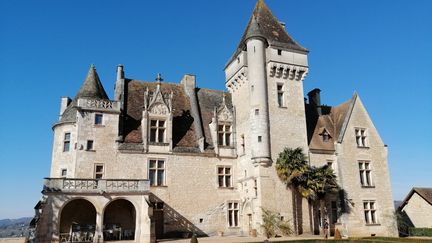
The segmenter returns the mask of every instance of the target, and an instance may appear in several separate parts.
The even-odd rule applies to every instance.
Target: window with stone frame
[[[363,201],[364,213],[365,221],[367,225],[376,224],[378,224],[376,202],[372,200],[366,200],[368,201]]]
[[[367,133],[365,128],[355,128],[355,131],[356,143],[358,147],[367,147]]]
[[[67,132],[67,133],[64,134],[63,147],[63,152],[67,152],[70,151],[71,135],[71,134]]]
[[[218,187],[223,188],[228,188],[232,187],[232,171],[230,166],[219,166],[217,167],[218,177]]]
[[[102,125],[103,123],[103,114],[95,114],[95,118],[94,123],[96,125]]]
[[[165,143],[166,139],[165,137],[166,129],[166,121],[162,119],[151,119],[150,122],[150,133],[149,140],[150,142],[159,143]]]
[[[218,145],[221,146],[232,146],[231,142],[232,130],[232,124],[227,122],[226,123],[222,123],[218,125]]]
[[[165,160],[161,159],[150,159],[149,162],[149,176],[150,186],[165,186]]]
[[[360,181],[362,186],[365,187],[373,187],[372,175],[371,162],[369,161],[364,161],[360,160],[362,161],[358,161],[359,165]]]
[[[284,95],[284,85],[279,83],[277,85],[277,99],[278,105],[279,107],[283,107],[285,106]]]
[[[228,211],[227,209],[228,216],[227,214],[228,222],[228,226],[231,227],[239,227],[239,203],[237,202],[228,202]]]
[[[104,177],[104,165],[102,164],[95,164],[94,169],[94,178],[97,179],[103,179]]]
[[[86,150],[89,151],[93,151],[94,149],[94,141],[92,140],[87,140],[86,146]]]

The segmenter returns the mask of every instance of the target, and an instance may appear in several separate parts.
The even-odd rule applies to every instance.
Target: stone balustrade
[[[111,193],[115,192],[132,193],[142,193],[150,191],[150,185],[148,180],[115,179],[89,179],[67,178],[45,178],[44,185],[44,191],[48,192],[77,193]]]
[[[120,111],[120,103],[115,101],[106,100],[92,99],[91,99],[82,98],[78,99],[78,107],[79,107],[83,109],[95,110],[106,111]]]

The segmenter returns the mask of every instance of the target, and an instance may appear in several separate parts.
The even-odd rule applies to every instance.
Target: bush
[[[432,238],[432,228],[416,228],[413,227],[409,228],[409,235],[412,236],[431,236]]]

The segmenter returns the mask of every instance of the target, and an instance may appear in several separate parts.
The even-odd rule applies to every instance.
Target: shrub
[[[432,236],[432,228],[416,228],[412,227],[410,228],[409,229],[409,235],[412,236]]]

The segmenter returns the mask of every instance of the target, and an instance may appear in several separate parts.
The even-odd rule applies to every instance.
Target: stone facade
[[[413,188],[398,209],[402,216],[405,217],[406,222],[410,227],[421,228],[432,228],[432,220],[431,222],[432,214],[432,188]]]
[[[307,50],[297,44],[285,31],[263,1],[259,0],[237,50],[225,67],[227,92],[197,89],[194,75],[185,75],[180,84],[166,83],[158,76],[156,82],[147,82],[125,78],[123,66],[118,65],[114,100],[109,100],[101,84],[95,68],[91,67],[82,87],[74,99],[62,98],[59,121],[54,125],[54,142],[50,177],[45,180],[43,199],[37,209],[37,233],[39,242],[55,242],[85,235],[81,240],[98,242],[129,237],[136,242],[153,242],[156,238],[183,235],[193,232],[202,235],[214,235],[222,232],[226,235],[248,235],[256,230],[260,233],[263,208],[279,213],[284,220],[293,220],[294,211],[301,213],[296,233],[320,233],[323,219],[333,217],[332,229],[338,228],[348,236],[396,235],[395,222],[391,216],[394,212],[387,161],[387,150],[357,94],[349,101],[337,107],[321,106],[319,99],[319,90],[310,93],[309,102],[305,102],[303,84],[308,71]],[[340,196],[334,195],[326,199],[323,211],[303,198],[298,209],[293,209],[293,194],[277,176],[275,165],[278,155],[286,147],[304,149],[312,166],[319,166],[330,163],[345,194]],[[68,211],[78,209],[89,212],[72,216]],[[131,217],[121,217],[124,211]],[[324,139],[325,131],[331,136]]]

